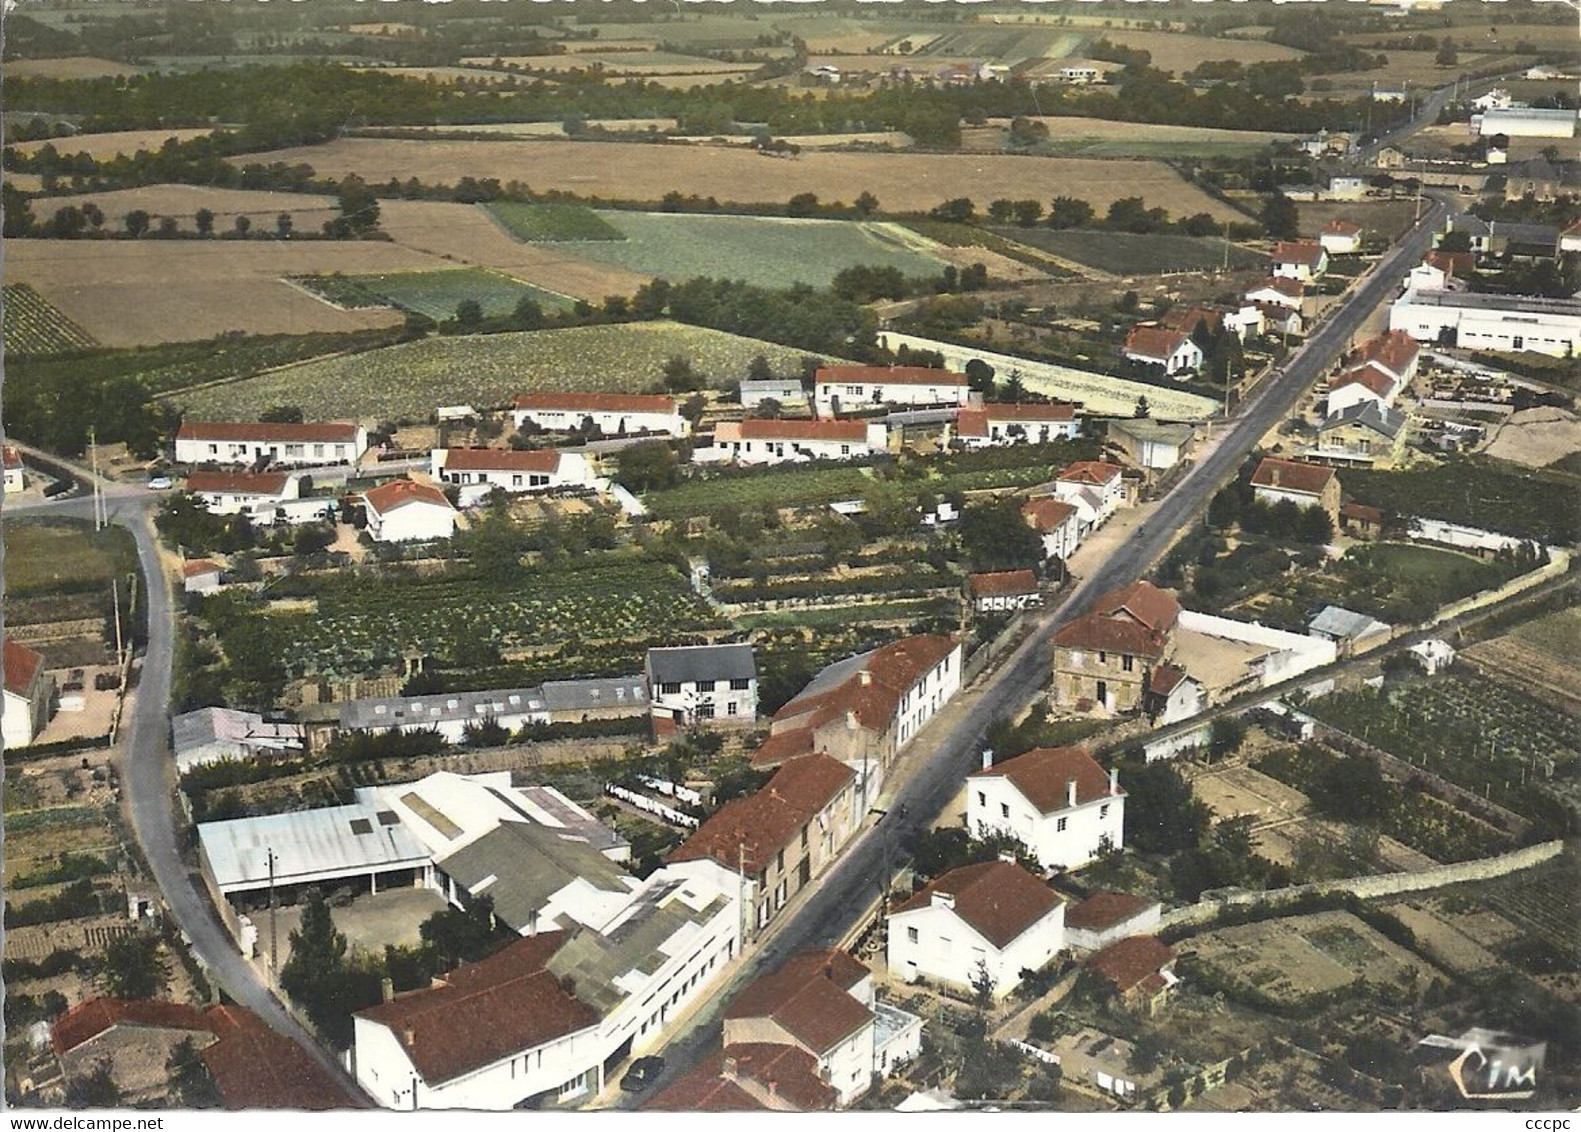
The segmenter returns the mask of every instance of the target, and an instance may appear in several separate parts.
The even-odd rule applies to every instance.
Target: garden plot
[[[1581,640],[1581,608],[1570,608],[1524,624],[1510,633],[1462,650],[1461,656],[1475,666],[1478,672],[1486,677],[1512,686],[1561,709],[1573,716],[1581,717],[1581,692],[1575,677],[1576,642]]]
[[[1243,984],[1276,1004],[1293,1007],[1363,989],[1369,983],[1401,988],[1422,986],[1437,973],[1417,956],[1396,945],[1349,912],[1326,912],[1230,927],[1196,936],[1192,941],[1198,959],[1212,967],[1223,982]]]
[[[1144,275],[1186,272],[1216,271],[1222,268],[1227,256],[1231,269],[1244,270],[1263,267],[1267,256],[1218,239],[1161,234],[1140,234],[1100,231],[1005,227],[994,230],[1003,237],[1084,265],[1120,275]]]
[[[580,205],[499,201],[482,206],[515,238],[529,243],[598,240],[620,240],[626,238],[625,232],[594,210]]]
[[[1581,419],[1570,411],[1555,407],[1539,407],[1516,412],[1499,425],[1492,441],[1484,451],[1486,455],[1525,466],[1537,468],[1551,465],[1581,451]]]
[[[1384,909],[1410,929],[1426,951],[1456,973],[1474,974],[1494,969],[1499,961],[1483,944],[1496,944],[1503,938],[1518,934],[1508,922],[1486,913],[1475,916],[1451,916],[1440,911],[1438,900],[1430,898],[1382,905]]]
[[[764,355],[775,372],[799,372],[802,352],[719,331],[660,321],[512,333],[432,338],[357,354],[325,358],[226,384],[172,394],[169,399],[187,413],[220,420],[254,419],[274,404],[299,405],[309,419],[364,418],[426,421],[439,405],[468,404],[481,408],[506,405],[515,394],[551,390],[643,392],[660,384],[667,359],[683,355],[709,384],[719,386],[743,376],[753,356]]]
[[[3,308],[3,337],[5,352],[9,354],[40,356],[87,348],[97,345],[93,337],[44,300],[28,284],[5,285],[0,291],[0,304]]]

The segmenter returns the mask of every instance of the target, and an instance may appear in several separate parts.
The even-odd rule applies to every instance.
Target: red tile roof
[[[356,441],[359,429],[357,423],[344,421],[334,422],[281,423],[269,422],[204,422],[183,420],[177,434],[176,439],[230,442],[256,441],[294,443],[351,443]]]
[[[1403,375],[1419,354],[1419,347],[1414,338],[1404,331],[1391,330],[1367,340],[1358,350],[1355,356],[1358,361],[1378,363],[1397,375]]]
[[[34,681],[43,668],[44,658],[40,653],[7,637],[3,645],[3,663],[4,690],[23,697],[28,697]]]
[[[1323,229],[1324,234],[1355,237],[1363,231],[1362,226],[1353,222],[1342,219],[1333,219]]]
[[[1173,355],[1190,337],[1186,332],[1157,326],[1137,325],[1130,330],[1124,344],[1124,352],[1133,356],[1167,362]]]
[[[1167,312],[1159,321],[1161,326],[1188,334],[1193,333],[1199,324],[1206,323],[1210,329],[1216,328],[1222,323],[1222,312],[1198,306],[1189,306],[1182,308],[1175,308]]]
[[[1359,522],[1382,525],[1383,520],[1383,512],[1380,508],[1355,502],[1347,502],[1340,507],[1340,515],[1344,518],[1352,519]]]
[[[1064,423],[1074,420],[1077,405],[1067,402],[1056,402],[1049,404],[1020,403],[1016,404],[987,404],[981,409],[962,409],[957,417],[956,432],[959,436],[984,437],[990,435],[989,421],[1009,423]]]
[[[289,477],[285,472],[254,473],[214,471],[193,471],[187,479],[186,490],[190,493],[253,495],[277,497],[284,493]]]
[[[562,392],[540,392],[515,396],[514,405],[515,409],[559,411],[648,413],[670,415],[676,411],[676,399],[672,396],[604,393]]]
[[[184,563],[182,568],[183,578],[189,578],[214,573],[219,573],[223,570],[220,564],[208,559],[199,559]]]
[[[1265,487],[1302,494],[1320,495],[1336,474],[1332,468],[1323,465],[1266,457],[1259,464],[1253,474],[1251,481],[1254,486]]]
[[[854,711],[863,726],[876,731],[886,730],[896,716],[901,698],[924,676],[940,664],[959,644],[953,637],[936,634],[924,634],[907,637],[876,649],[838,685],[809,694],[805,691],[784,705],[773,717],[777,722],[810,715],[808,726],[817,727]]]
[[[1300,298],[1304,296],[1304,285],[1301,281],[1284,277],[1270,277],[1248,291],[1249,295],[1265,289],[1271,289],[1290,297]]]
[[[553,473],[559,468],[561,454],[553,449],[519,450],[515,449],[455,448],[446,450],[444,465],[445,470],[466,471],[511,471]]]
[[[755,980],[731,1002],[724,1015],[725,1022],[743,1019],[770,1018],[811,1053],[821,1056],[864,1026],[873,1025],[873,1014],[866,1005],[851,994],[850,989],[867,971],[852,958],[832,949],[797,956],[778,971]],[[853,979],[853,966],[861,972]]]
[[[359,1107],[363,1103],[296,1042],[272,1030],[254,1013],[238,1006],[222,1005],[209,1008],[204,1017],[219,1040],[202,1050],[201,1057],[227,1109],[273,1108],[318,1111]]]
[[[1107,652],[1144,657],[1155,660],[1162,658],[1169,644],[1167,634],[1127,621],[1111,619],[1094,613],[1090,613],[1062,626],[1055,634],[1054,645],[1059,648]]]
[[[820,752],[789,758],[759,792],[725,803],[668,856],[672,862],[711,858],[731,869],[742,867],[750,874],[762,873],[774,856],[797,836],[798,832],[828,806],[856,775],[852,768]]]
[[[1017,864],[997,860],[957,868],[938,877],[893,910],[892,916],[928,907],[934,904],[934,893],[953,897],[953,913],[999,949],[1007,946],[1061,905],[1061,898],[1042,881]]]
[[[1043,497],[1026,502],[1021,509],[1022,515],[1034,530],[1046,534],[1056,531],[1077,514],[1077,508],[1073,505],[1052,497]]]
[[[1140,935],[1119,940],[1094,953],[1086,962],[1085,966],[1108,981],[1122,994],[1155,976],[1175,959],[1175,951],[1152,936]]]
[[[799,1111],[829,1111],[837,1107],[839,1092],[822,1080],[818,1059],[800,1048],[769,1043],[736,1043],[725,1048],[720,1059],[720,1068],[738,1079],[749,1079],[772,1097]]]
[[[357,1012],[359,1016],[387,1027],[420,1074],[431,1085],[448,1081],[532,1048],[598,1024],[600,1016],[568,990],[545,966],[568,936],[556,930],[519,939],[482,961],[456,968],[434,986],[397,996],[393,1000]]]
[[[1369,362],[1349,369],[1330,381],[1330,392],[1335,391],[1350,385],[1360,384],[1381,398],[1388,398],[1394,390],[1395,384],[1394,378],[1375,363]]]
[[[363,493],[368,506],[379,515],[387,514],[399,507],[418,502],[427,503],[443,507],[448,510],[453,509],[447,498],[440,489],[408,479],[399,479],[378,486]]]
[[[1289,263],[1306,265],[1315,268],[1325,254],[1320,244],[1313,241],[1280,241],[1277,246],[1272,258],[1275,263]]]
[[[1298,312],[1282,304],[1260,301],[1254,304],[1263,314],[1266,321],[1273,321],[1278,324],[1287,326],[1293,322],[1298,329],[1301,324],[1301,317]]]
[[[1157,905],[1158,901],[1147,897],[1106,890],[1097,890],[1087,898],[1067,909],[1065,920],[1066,927],[1097,932],[1108,930],[1128,920]]]
[[[739,437],[744,440],[798,440],[865,443],[867,437],[867,421],[861,419],[845,420],[819,420],[748,418],[739,422]]]
[[[705,1059],[693,1069],[640,1106],[641,1111],[672,1112],[729,1112],[766,1110],[766,1106],[757,1100],[732,1079],[724,1075],[723,1054],[719,1053]]]
[[[1031,569],[970,574],[967,580],[971,592],[978,597],[999,596],[1017,596],[1036,593],[1038,589],[1037,577]]]
[[[896,384],[965,386],[968,380],[964,374],[942,369],[914,366],[853,366],[819,367],[815,374],[815,384]]]
[[[1188,675],[1185,669],[1173,664],[1161,664],[1154,667],[1149,674],[1148,689],[1152,694],[1167,697]]]
[[[1056,748],[1036,748],[1023,754],[973,773],[972,778],[1006,778],[1045,816],[1068,808],[1068,783],[1075,781],[1077,806],[1110,796],[1110,775],[1081,747],[1060,747]],[[1122,788],[1116,796],[1125,794]]]
[[[811,727],[803,726],[771,734],[757,747],[751,758],[751,765],[756,768],[777,767],[793,757],[811,753],[815,747],[815,736]]]
[[[1171,593],[1145,581],[1139,581],[1100,596],[1094,603],[1092,612],[1111,618],[1126,618],[1155,631],[1166,632],[1174,627],[1181,611],[1180,603]]]
[[[1121,476],[1123,468],[1119,465],[1101,461],[1084,460],[1073,462],[1058,473],[1057,482],[1070,482],[1095,486],[1102,486]]]
[[[7,444],[0,450],[3,454],[3,463],[5,468],[9,469],[23,466],[23,461],[19,450],[15,446]]]
[[[56,1020],[52,1029],[51,1038],[55,1054],[61,1056],[117,1026],[123,1026],[208,1032],[210,1028],[199,1010],[189,1005],[153,1000],[136,1000],[101,997],[87,1000],[69,1009]]]
[[[1474,252],[1451,252],[1440,250],[1432,250],[1426,256],[1425,263],[1440,270],[1449,278],[1467,278],[1476,272],[1476,258]]]

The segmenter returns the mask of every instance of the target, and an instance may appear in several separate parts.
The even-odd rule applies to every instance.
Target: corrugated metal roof
[[[629,892],[624,871],[591,845],[572,834],[525,822],[509,821],[437,863],[443,871],[472,893],[491,896],[496,915],[518,932],[537,930],[537,918],[553,895],[580,879],[598,890],[617,893]]]
[[[1371,632],[1387,631],[1389,626],[1367,615],[1330,604],[1323,608],[1308,626],[1309,633],[1335,638],[1354,639]]]
[[[349,873],[422,866],[429,861],[424,845],[398,822],[380,816],[388,811],[374,804],[359,803],[348,805],[198,825],[201,848],[221,889],[261,887],[269,882],[269,854],[273,854],[275,883],[288,884],[326,873]]]

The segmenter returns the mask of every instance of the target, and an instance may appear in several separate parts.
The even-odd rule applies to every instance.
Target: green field
[[[701,478],[695,478],[680,486],[652,493],[643,498],[653,517],[661,519],[682,518],[724,511],[745,511],[757,509],[768,503],[781,507],[793,507],[860,497],[872,480],[861,468],[850,465],[800,469],[777,468],[763,474]]]
[[[1466,584],[1475,584],[1479,589],[1484,581],[1496,586],[1509,572],[1468,554],[1419,545],[1398,543],[1380,543],[1352,548],[1347,557],[1363,566],[1369,574],[1407,585],[1420,585],[1442,590],[1463,588]]]
[[[1346,496],[1399,515],[1429,518],[1463,524],[1554,545],[1569,545],[1581,540],[1581,512],[1571,505],[1555,506],[1555,500],[1573,500],[1576,482],[1574,477],[1544,472],[1535,472],[1483,458],[1461,458],[1436,466],[1399,471],[1347,469],[1342,476]]]
[[[129,533],[115,526],[95,534],[88,522],[68,519],[14,519],[3,524],[5,579],[5,595],[9,600],[50,592],[92,590],[107,582],[111,575],[135,568],[135,551]]]
[[[419,313],[438,321],[453,319],[460,303],[469,300],[477,302],[486,318],[510,314],[522,297],[531,297],[546,309],[567,309],[572,305],[568,298],[479,267],[428,271],[377,274],[302,276],[292,280],[336,305],[347,308],[392,306]]]
[[[1159,274],[1175,272],[1212,270],[1223,266],[1227,244],[1221,239],[1164,234],[1140,234],[1078,229],[1064,230],[1007,227],[995,230],[1005,237],[1084,265],[1122,275]],[[1266,264],[1266,257],[1231,244],[1228,249],[1229,266],[1234,269],[1252,269]]]
[[[97,343],[95,339],[40,296],[28,284],[9,284],[0,289],[0,305],[3,309],[3,336],[4,348],[7,354],[41,356],[94,347]]]
[[[526,242],[551,242],[593,240],[622,240],[626,238],[623,232],[592,209],[582,205],[499,201],[485,204],[484,209],[516,239]]]
[[[1077,138],[1062,138],[1040,144],[1035,151],[1055,156],[1116,159],[1148,159],[1167,160],[1189,158],[1244,158],[1268,152],[1270,144],[1265,140],[1168,140],[1126,139],[1093,136]]]
[[[577,244],[578,257],[676,281],[699,276],[732,279],[767,288],[785,288],[800,283],[823,289],[844,268],[859,265],[896,268],[908,277],[935,276],[943,269],[943,262],[909,245],[882,225],[862,222],[769,217],[603,211],[598,214],[626,236],[621,240],[600,240]]]
[[[682,355],[713,386],[744,377],[749,361],[762,353],[776,372],[799,373],[801,352],[757,340],[672,322],[643,322],[490,335],[431,338],[352,355],[321,359],[234,382],[172,395],[170,400],[193,417],[227,420],[255,419],[272,406],[287,404],[301,407],[308,419],[367,418],[426,421],[439,405],[470,404],[480,408],[505,405],[517,393],[545,390],[642,392],[658,385],[667,359]]]

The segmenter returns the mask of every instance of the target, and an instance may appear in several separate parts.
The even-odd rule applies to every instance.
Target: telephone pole
[[[277,896],[275,886],[275,855],[271,847],[267,849],[269,905],[270,946],[270,965],[271,979],[276,981],[278,976],[277,961]]]

